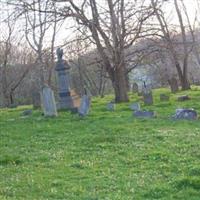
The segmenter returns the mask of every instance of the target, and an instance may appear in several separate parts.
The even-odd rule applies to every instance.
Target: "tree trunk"
[[[190,84],[187,78],[188,77],[183,76],[182,78],[181,85],[182,90],[187,90],[191,89]]]
[[[123,67],[122,66],[120,67],[116,67],[114,71],[113,72],[112,82],[115,94],[115,102],[117,103],[124,102],[128,102],[129,100],[127,92],[127,83],[125,71]]]
[[[184,90],[192,89],[190,88],[190,84],[187,77],[187,73],[185,72],[184,74],[182,71],[179,63],[176,63],[176,67],[178,74],[181,85],[181,89]]]
[[[13,105],[14,103],[14,96],[13,98],[14,95],[12,89],[10,92],[10,96],[9,94],[10,98],[10,105]]]

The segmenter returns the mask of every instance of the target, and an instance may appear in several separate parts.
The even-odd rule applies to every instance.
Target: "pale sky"
[[[71,27],[73,22],[70,22],[70,20],[68,20],[61,29],[59,34],[57,36],[57,45],[58,45],[62,43],[64,39],[70,40],[74,38],[73,37],[72,31],[69,30],[71,29],[67,29],[67,28]],[[170,3],[165,3],[164,9],[166,13],[166,16],[168,16],[168,22],[171,24],[177,24],[177,17],[175,12],[173,12],[174,7],[173,2],[173,0],[169,0]],[[191,22],[191,24],[193,24],[196,12],[197,7],[198,9],[197,1],[200,1],[200,0],[183,0],[187,9]],[[3,34],[2,34],[5,29],[2,25],[1,21],[0,24],[1,37]],[[0,12],[0,21],[3,17],[2,14],[4,13]],[[0,3],[0,9],[3,9],[3,7]],[[200,16],[198,16],[199,22],[200,20]],[[1,3],[2,0],[0,0]],[[21,26],[21,25],[22,24],[18,25]],[[183,10],[182,11],[183,13]],[[200,14],[200,11],[199,12]],[[50,36],[50,33],[49,34]],[[1,38],[0,39],[1,41]]]
[[[189,18],[190,16],[191,23],[195,21],[194,20],[196,15],[196,10],[200,8],[198,8],[198,6],[197,1],[199,1],[200,4],[200,1],[198,0],[187,0],[183,0],[184,3],[188,12]],[[177,16],[175,12],[173,12],[174,9],[173,0],[169,0],[171,1],[170,3],[166,3],[167,6],[165,6],[165,10],[168,16],[170,16],[171,19],[170,20],[171,23],[176,24],[177,22]],[[183,9],[180,10],[184,13]],[[199,10],[199,14],[200,14],[200,10]],[[170,14],[173,13],[172,15]],[[200,17],[199,15],[198,17]]]

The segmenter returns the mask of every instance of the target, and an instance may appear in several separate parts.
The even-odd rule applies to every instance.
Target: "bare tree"
[[[9,106],[11,102],[9,100],[8,88],[7,71],[9,60],[9,58],[11,55],[12,42],[14,29],[15,25],[15,23],[12,23],[9,19],[6,22],[6,26],[8,31],[7,32],[4,36],[3,41],[1,41],[1,49],[2,57],[1,55],[2,78],[1,82],[2,84],[3,101],[4,106]]]
[[[38,0],[30,0],[31,10],[29,6],[25,1],[18,1],[17,8],[20,9],[20,17],[24,15],[25,23],[25,36],[27,41],[29,45],[37,55],[35,62],[38,66],[38,70],[40,71],[40,77],[36,77],[36,79],[39,78],[37,82],[39,83],[40,87],[45,84],[51,85],[52,75],[52,71],[54,64],[54,59],[55,41],[57,30],[58,21],[57,18],[57,14],[55,11],[55,2],[46,1]],[[52,13],[44,12],[39,12],[43,10],[45,11],[50,8],[53,12]]]
[[[181,51],[182,56],[179,55],[180,52],[177,52],[177,45],[173,39],[172,32],[171,34],[170,26],[167,22],[163,12],[159,3],[159,1],[155,0],[151,0],[152,6],[154,8],[155,14],[159,23],[160,27],[160,31],[161,31],[163,35],[162,36],[163,39],[166,44],[165,48],[167,48],[168,52],[169,52],[172,59],[175,67],[181,84],[182,90],[190,89],[190,84],[188,80],[188,58],[190,53],[192,49],[190,46],[186,36],[186,27],[184,24],[183,19],[183,15],[181,11],[178,3],[177,0],[173,1],[178,19],[180,31],[182,39],[181,46],[182,44],[183,50],[184,51]]]
[[[56,0],[58,7],[56,11],[58,15],[64,19],[71,17],[75,19],[78,25],[87,28],[87,33],[96,47],[101,58],[103,63],[103,65],[110,77],[115,93],[115,98],[116,102],[121,102],[128,101],[127,88],[127,78],[126,69],[125,54],[125,50],[135,43],[136,40],[140,37],[140,33],[142,29],[143,22],[152,14],[149,7],[145,5],[145,0],[139,2],[135,1],[123,0],[116,0],[118,1],[109,0],[102,2],[101,5],[95,0],[81,0],[76,3],[72,0],[64,1]],[[51,9],[42,11],[39,9],[37,9],[32,6],[32,10],[38,10],[41,12],[52,13]]]
[[[19,40],[20,39],[15,36],[16,31],[15,28],[15,21],[9,18],[8,18],[3,22],[5,27],[3,28],[7,27],[6,31],[7,32],[1,35],[3,35],[2,40],[0,44],[0,55],[1,59],[0,64],[0,70],[1,84],[2,88],[1,89],[3,96],[3,106],[9,106],[14,104],[14,96],[15,92],[23,81],[31,69],[31,66],[26,64],[28,64],[28,60],[30,56],[25,57],[24,59],[23,55],[25,52],[20,50],[21,46]]]

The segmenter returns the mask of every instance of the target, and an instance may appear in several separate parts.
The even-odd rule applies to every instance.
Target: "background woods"
[[[78,94],[83,94],[85,88],[94,96],[98,95],[103,96],[107,93],[114,92],[116,102],[125,102],[129,100],[127,95],[133,82],[137,82],[142,88],[145,81],[151,87],[156,87],[170,84],[172,78],[176,77],[182,90],[190,89],[190,84],[199,84],[199,66],[200,62],[199,55],[199,1],[195,0],[192,12],[185,0],[162,1],[154,0],[131,1],[127,0],[105,0],[100,4],[95,0],[64,1],[40,0],[32,0],[26,1],[20,0],[12,1],[0,0],[1,10],[0,64],[0,79],[1,83],[0,92],[0,102],[1,106],[10,106],[14,104],[28,104],[32,102],[32,93],[39,92],[44,85],[49,85],[53,89],[57,91],[55,71],[55,51],[59,46],[64,49],[65,58],[71,67],[71,83]],[[148,78],[145,74],[149,74]]]

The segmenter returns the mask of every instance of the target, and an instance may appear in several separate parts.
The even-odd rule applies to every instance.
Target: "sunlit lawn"
[[[27,200],[31,199],[38,200],[48,199],[55,200],[59,199],[80,200],[98,200],[159,199],[181,199],[189,200],[200,199],[200,120],[194,121],[174,121],[169,117],[174,113],[176,108],[184,107],[196,109],[200,114],[200,88],[194,87],[192,91],[178,93],[174,95],[170,94],[171,102],[160,102],[158,94],[163,93],[169,94],[169,90],[163,89],[154,91],[155,105],[142,108],[157,111],[157,119],[135,119],[129,108],[129,104],[118,104],[114,112],[106,111],[106,103],[111,100],[113,96],[107,96],[102,99],[94,97],[90,114],[86,118],[82,119],[67,112],[60,112],[58,118],[44,118],[39,111],[33,111],[33,115],[28,117],[21,117],[20,113],[28,107],[20,107],[16,109],[8,109],[0,110],[0,199],[22,199]],[[177,102],[176,98],[181,94],[189,94],[192,99],[186,102]],[[131,102],[138,101],[141,97],[131,95]]]

